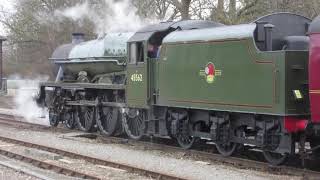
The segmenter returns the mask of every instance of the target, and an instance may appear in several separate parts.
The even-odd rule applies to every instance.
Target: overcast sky
[[[16,0],[0,0],[1,1],[0,6],[0,11],[2,11],[12,13],[14,10],[14,2],[15,4]],[[0,22],[0,35],[5,35],[5,31],[3,26]]]

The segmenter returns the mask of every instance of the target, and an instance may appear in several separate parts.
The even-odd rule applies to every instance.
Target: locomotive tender
[[[41,83],[38,102],[47,107],[49,111],[50,124],[54,126],[63,121],[70,129],[76,124],[81,131],[93,131],[98,127],[102,134],[109,136],[121,134],[123,130],[130,138],[139,139],[144,135],[162,137],[170,137],[176,140],[182,148],[189,148],[201,138],[215,142],[218,152],[228,157],[245,144],[262,150],[266,160],[273,164],[282,164],[289,155],[295,154],[295,144],[300,143],[299,153],[306,153],[304,143],[309,142],[314,151],[320,144],[316,137],[320,115],[320,78],[317,73],[320,65],[319,50],[320,17],[312,23],[310,19],[292,13],[277,13],[262,17],[249,24],[225,26],[216,22],[192,20],[162,23],[145,27],[134,33],[108,34],[105,38],[92,41],[68,44],[58,48],[54,53],[52,58],[59,69],[56,82]],[[309,32],[311,38],[309,59]]]

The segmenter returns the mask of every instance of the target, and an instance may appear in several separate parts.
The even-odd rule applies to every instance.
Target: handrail
[[[82,63],[92,63],[107,62],[114,62],[118,64],[116,65],[122,66],[126,65],[126,61],[122,62],[118,61],[120,60],[112,59],[108,59],[110,60],[79,60],[63,61],[54,61],[55,64],[67,64]]]
[[[128,57],[126,56],[101,56],[99,57],[93,57],[77,58],[49,58],[49,60],[58,61],[63,61],[78,60],[90,60],[103,59],[118,58],[122,58],[126,59]]]

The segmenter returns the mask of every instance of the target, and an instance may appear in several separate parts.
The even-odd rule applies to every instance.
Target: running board
[[[85,83],[61,83],[49,82],[45,82],[40,84],[41,87],[56,87],[64,89],[80,90],[89,89],[103,89],[119,90],[123,90],[125,89],[125,85],[121,84],[103,84]]]
[[[98,106],[100,105],[110,107],[119,107],[121,108],[126,107],[125,103],[109,102],[103,102],[99,103],[95,101],[88,101],[84,100],[80,100],[78,101],[67,101],[66,104],[68,106]]]

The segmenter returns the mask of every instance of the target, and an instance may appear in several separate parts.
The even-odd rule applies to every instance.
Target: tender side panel
[[[284,72],[279,71],[277,72],[277,68],[284,69],[278,66],[284,64],[284,56],[282,52],[269,54],[265,53],[258,53],[251,39],[245,39],[241,40],[234,40],[203,42],[194,42],[178,44],[169,43],[165,45],[166,54],[162,58],[160,62],[159,87],[158,105],[170,106],[219,110],[261,113],[280,114],[285,114],[285,108],[283,94],[280,93],[284,91]],[[212,75],[212,64],[214,67],[214,72]]]

